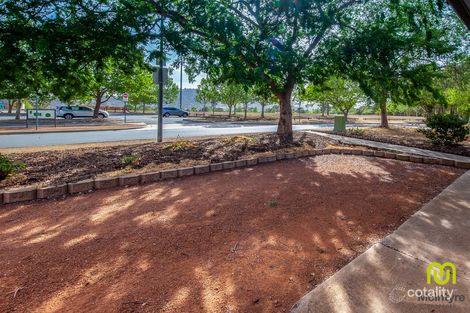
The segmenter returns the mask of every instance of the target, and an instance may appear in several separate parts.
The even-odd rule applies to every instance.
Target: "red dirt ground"
[[[397,161],[351,156],[329,155],[306,159],[285,161],[229,172],[223,172],[125,189],[98,192],[55,201],[48,201],[1,207],[0,215],[0,312],[286,312],[304,294],[343,266],[373,243],[398,227],[413,213],[464,172],[448,167],[421,165]]]

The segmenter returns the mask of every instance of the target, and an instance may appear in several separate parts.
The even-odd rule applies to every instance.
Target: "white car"
[[[57,109],[57,117],[62,117],[66,119],[71,119],[79,117],[93,117],[95,111],[91,108],[83,106],[62,106]],[[109,117],[109,113],[103,110],[99,110],[98,117],[101,118],[107,118]]]

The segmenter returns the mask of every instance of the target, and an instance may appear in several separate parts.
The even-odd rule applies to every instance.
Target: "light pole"
[[[301,101],[299,98],[298,102],[299,106],[298,110],[299,124],[301,124]]]
[[[158,103],[158,117],[157,138],[157,142],[163,142],[163,90],[164,86],[163,81],[164,54],[163,41],[163,37],[164,18],[162,14],[160,21],[160,58],[159,63],[158,82],[159,86]]]
[[[180,78],[180,89],[179,106],[181,110],[182,108],[182,100],[183,92],[182,88],[183,82],[183,59],[181,56],[181,61]]]
[[[36,119],[36,130],[38,130],[39,122],[39,111],[38,113],[39,107],[39,98],[38,94],[36,94],[35,103]]]

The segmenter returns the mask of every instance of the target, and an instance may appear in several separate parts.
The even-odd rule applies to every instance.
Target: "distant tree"
[[[246,93],[243,85],[233,83],[229,82],[224,82],[226,83],[221,84],[219,92],[220,92],[220,96],[221,102],[227,105],[229,109],[229,117],[233,116],[232,115],[232,110],[235,114],[237,104],[242,103],[242,99],[245,97]]]
[[[172,79],[168,79],[165,85],[164,86],[164,102],[168,104],[173,104],[177,101],[179,94],[179,88],[178,86]],[[158,94],[158,86],[156,89],[156,94]]]
[[[253,87],[253,91],[252,91],[255,102],[256,100],[261,106],[261,118],[264,119],[265,117],[265,108],[267,105],[271,105],[278,102],[277,98],[276,97],[272,92],[268,86],[259,84]]]
[[[308,85],[304,94],[304,97],[310,100],[325,104],[332,105],[337,110],[343,114],[346,120],[351,109],[362,100],[365,98],[358,84],[343,78],[333,77],[320,86]]]
[[[128,92],[129,87],[132,83],[139,75],[139,68],[136,64],[130,66],[109,58],[104,63],[94,62],[83,68],[80,74],[80,88],[63,88],[62,98],[66,100],[71,99],[79,99],[85,101],[95,100],[93,118],[98,118],[100,109],[102,105],[109,101],[112,97],[119,98],[124,92]]]
[[[244,104],[243,105],[244,118],[245,120],[247,119],[248,105],[254,100],[253,89],[251,88],[244,88],[244,93],[241,94],[240,103]]]
[[[206,103],[210,103],[212,108],[212,112],[214,115],[217,102],[221,100],[221,95],[219,89],[221,87],[209,78],[203,78],[198,88],[196,98],[197,102],[203,103],[205,109]]]
[[[275,113],[279,112],[280,108],[278,104],[273,105],[270,109],[269,112],[274,113]]]
[[[321,112],[322,116],[325,116],[325,112],[328,116],[330,112],[330,108],[331,104],[330,103],[326,101],[326,99],[323,95],[323,91],[324,91],[321,85],[309,84],[300,95],[301,100],[308,103],[306,104],[310,106],[317,105],[317,103],[320,107]]]
[[[368,16],[354,26],[355,32],[341,31],[337,37],[337,48],[338,54],[330,54],[334,60],[331,64],[336,64],[338,70],[360,84],[361,90],[375,102],[381,113],[381,126],[388,127],[387,104],[391,99],[395,102],[412,104],[419,97],[422,90],[433,92],[432,79],[436,74],[437,64],[436,60],[450,58],[463,44],[464,40],[459,33],[462,26],[460,22],[456,22],[454,13],[447,8],[437,14],[433,6],[425,1],[393,1],[391,5],[392,10],[384,10],[382,2],[370,2],[368,12]]]
[[[466,55],[460,59],[446,66],[443,71],[444,77],[441,84],[446,101],[450,107],[450,112],[453,114],[457,114],[464,116],[468,119],[470,118],[470,56]]]
[[[133,79],[128,82],[127,87],[127,91],[129,94],[129,105],[136,107],[142,107],[143,113],[146,113],[146,107],[151,104],[155,104],[158,100],[158,85],[154,85],[152,74],[149,70],[145,68],[140,68],[137,72]]]
[[[415,90],[415,97],[410,101],[407,104],[421,109],[428,118],[435,113],[443,113],[447,112],[456,115],[470,117],[470,56],[463,56],[462,58],[458,58],[440,68],[436,68],[433,77],[428,78],[432,89],[419,89]]]

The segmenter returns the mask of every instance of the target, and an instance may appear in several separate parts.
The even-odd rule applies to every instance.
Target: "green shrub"
[[[450,114],[434,114],[426,119],[425,123],[428,128],[424,129],[419,129],[418,131],[424,134],[428,138],[436,145],[443,145],[450,146],[458,144],[460,142],[464,141],[469,134],[470,130],[466,120],[456,115]]]
[[[0,154],[0,181],[5,179],[8,175],[18,170],[19,169],[23,168],[26,166],[22,163],[14,162],[10,160],[7,156]]]
[[[360,128],[352,128],[347,130],[347,134],[355,136],[363,136],[365,134],[365,130]]]
[[[129,165],[135,162],[138,158],[137,156],[133,155],[123,155],[121,159],[121,163],[125,165]]]

